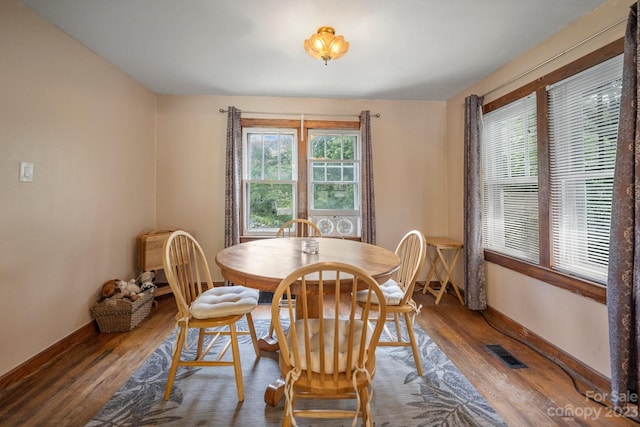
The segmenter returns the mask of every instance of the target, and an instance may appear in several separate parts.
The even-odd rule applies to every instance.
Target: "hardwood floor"
[[[416,292],[415,299],[424,306],[417,318],[418,323],[449,357],[509,426],[623,426],[636,424],[615,414],[606,408],[590,401],[577,392],[567,374],[553,363],[527,347],[501,334],[488,325],[480,314],[466,309],[452,295],[446,294],[437,307],[433,297]],[[164,339],[174,326],[175,302],[170,294],[158,298],[158,306],[153,308],[151,316],[130,333],[94,334],[61,356],[53,359],[42,369],[0,391],[0,426],[83,426],[94,415],[133,372]],[[526,365],[527,369],[509,369],[483,346],[487,344],[500,344]],[[269,305],[260,305],[254,313],[255,318],[268,317]],[[587,389],[581,384],[583,394]]]

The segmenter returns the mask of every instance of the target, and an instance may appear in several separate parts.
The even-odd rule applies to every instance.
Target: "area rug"
[[[280,426],[283,414],[283,402],[274,408],[264,404],[264,392],[267,386],[279,377],[277,357],[266,352],[257,360],[248,336],[241,336],[241,356],[245,393],[245,402],[238,402],[232,367],[200,368],[179,368],[169,401],[162,401],[175,335],[173,331],[167,338],[123,386],[92,419],[86,426],[222,426],[245,427]],[[377,361],[372,408],[374,422],[377,427],[460,426],[505,426],[501,419],[463,375],[421,328],[416,326],[416,335],[421,353],[424,375],[418,377],[410,347],[380,347],[376,350]],[[337,420],[321,421],[300,419],[298,426],[351,426],[351,420]],[[256,320],[255,325],[259,336],[268,330],[268,320]],[[188,339],[193,352],[198,338],[193,333]],[[332,401],[326,405],[334,406],[347,403]],[[237,327],[246,330],[246,322]]]

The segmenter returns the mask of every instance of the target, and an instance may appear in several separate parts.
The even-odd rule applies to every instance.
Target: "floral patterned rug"
[[[175,335],[173,331],[167,338],[87,425],[92,426],[256,426],[280,426],[283,414],[283,402],[274,408],[264,404],[264,392],[267,386],[279,377],[277,357],[265,355],[257,360],[247,335],[241,337],[241,355],[245,393],[245,402],[238,402],[232,368],[179,368],[172,394],[168,401],[162,401]],[[377,370],[374,380],[372,408],[375,427],[460,426],[505,426],[502,420],[456,367],[422,329],[416,326],[416,334],[421,353],[424,375],[418,378],[410,347],[380,347],[377,351]],[[331,421],[299,420],[298,426],[351,425],[351,420]],[[268,330],[268,321],[258,319],[255,323],[259,336]],[[194,333],[189,340],[191,348],[195,347],[197,339]],[[326,404],[333,407],[344,403],[332,401]],[[240,323],[239,329],[246,329],[246,324]]]

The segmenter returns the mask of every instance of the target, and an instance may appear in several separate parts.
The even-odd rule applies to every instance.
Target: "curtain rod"
[[[240,110],[241,112],[249,114],[255,114],[278,115],[292,115],[317,116],[340,117],[359,117],[359,114],[331,114],[309,113],[292,113],[278,112],[280,113],[271,112],[247,111]],[[371,114],[371,117],[375,117],[378,118],[382,116],[379,112],[375,114]],[[221,108],[219,110],[220,113],[225,113],[229,111]]]
[[[566,54],[586,43],[600,35],[606,32],[627,20],[627,18],[624,18],[611,25],[599,31],[586,39],[563,51],[548,59],[528,70],[493,89],[481,96],[484,97],[514,82],[538,69],[545,65]]]

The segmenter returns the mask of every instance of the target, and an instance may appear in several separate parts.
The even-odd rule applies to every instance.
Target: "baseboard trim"
[[[36,355],[0,377],[0,389],[4,389],[9,388],[12,384],[29,376],[43,368],[50,361],[73,348],[81,342],[98,334],[95,322],[91,321],[77,330]]]
[[[489,322],[498,329],[526,343],[549,359],[560,365],[570,373],[574,378],[585,386],[590,387],[592,391],[600,393],[604,396],[610,395],[611,386],[610,379],[581,362],[528,329],[524,327],[502,313],[491,307],[488,307],[484,314]]]

